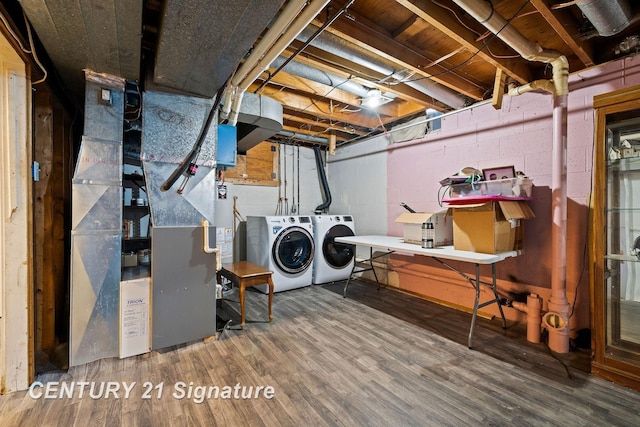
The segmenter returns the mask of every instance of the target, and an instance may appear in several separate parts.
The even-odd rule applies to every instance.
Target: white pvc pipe
[[[259,58],[253,69],[246,74],[242,81],[238,86],[242,90],[246,90],[264,70],[266,70],[270,65],[292,42],[300,33],[322,10],[331,0],[312,0],[306,8],[297,16],[293,22],[285,31],[282,35],[265,54],[264,56]]]
[[[262,38],[256,45],[251,53],[240,66],[232,78],[227,91],[227,95],[221,113],[221,118],[225,119],[229,118],[229,123],[234,126],[237,124],[237,119],[243,95],[243,91],[239,90],[238,86],[246,76],[256,65],[261,58],[265,55],[286,29],[295,19],[308,2],[305,0],[292,0],[278,16],[271,26],[266,32]]]
[[[237,87],[247,74],[253,69],[260,58],[268,51],[305,6],[307,2],[306,0],[292,0],[279,15],[260,41],[254,48],[251,54],[239,68],[232,79],[231,86]]]
[[[510,96],[516,96],[539,89],[543,90],[549,93],[554,94],[554,85],[551,81],[547,80],[536,80],[521,86],[517,86],[509,87],[508,94]]]
[[[552,294],[548,309],[554,317],[553,325],[547,322],[550,349],[559,353],[567,353],[569,349],[569,326],[568,322],[569,306],[566,296],[566,209],[567,203],[566,186],[567,112],[568,82],[568,63],[566,58],[559,53],[543,49],[525,38],[502,17],[495,12],[489,2],[475,0],[452,0],[490,30],[527,60],[549,63],[553,66],[554,98],[553,121],[552,176],[552,279]]]
[[[282,32],[277,34],[276,40],[265,50],[263,46],[249,58],[252,61],[247,61],[241,68],[241,73],[237,73],[232,80],[232,85],[238,88],[237,93],[232,105],[229,121],[231,125],[236,125],[243,95],[248,88],[290,44],[299,34],[318,14],[328,4],[330,0],[311,0],[308,5],[295,17],[288,27]]]
[[[562,320],[560,327],[549,327],[549,348],[559,353],[569,353],[569,306],[566,294],[566,232],[567,210],[567,169],[566,165],[567,147],[567,102],[568,94],[554,96],[553,119],[552,177],[552,213],[551,254],[552,258],[551,271],[551,298],[548,306],[549,312],[556,312]]]

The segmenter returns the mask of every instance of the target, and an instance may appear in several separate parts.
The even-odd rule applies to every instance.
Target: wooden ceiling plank
[[[398,111],[397,118],[400,119],[408,117],[416,114],[422,112],[426,114],[426,112],[424,108],[413,103],[402,103],[398,105]]]
[[[577,39],[579,31],[574,20],[568,11],[562,10],[558,10],[552,11],[547,0],[531,0],[532,5],[536,8],[557,34],[575,54],[578,58],[585,66],[590,67],[595,64],[592,45],[587,41],[581,41]]]
[[[417,22],[419,18],[414,14],[410,19],[406,20],[401,26],[394,31],[391,35],[392,38],[395,39],[402,35],[406,35],[410,36],[420,32],[423,28],[423,22]]]
[[[513,79],[522,84],[529,82],[533,79],[531,70],[524,60],[510,60],[494,58],[488,50],[484,47],[484,43],[476,41],[476,35],[457,21],[444,9],[426,0],[396,0],[397,3],[407,8],[434,27],[472,52],[477,52],[476,56],[481,59],[504,71]],[[513,54],[512,50],[507,50],[504,44],[501,42],[490,45],[492,50],[496,56]]]
[[[453,72],[447,72],[440,65],[436,65],[436,69],[428,71],[423,69],[424,64],[429,64],[433,62],[433,58],[428,58],[391,38],[389,34],[384,34],[364,25],[357,20],[351,21],[345,18],[340,18],[325,30],[331,33],[388,60],[394,61],[400,66],[432,80],[455,91],[477,100],[483,99],[484,89],[479,87],[476,83],[470,81]],[[322,25],[322,21],[313,21],[318,25]]]

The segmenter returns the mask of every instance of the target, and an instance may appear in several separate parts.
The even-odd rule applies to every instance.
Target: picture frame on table
[[[482,170],[483,176],[484,181],[490,181],[515,178],[516,177],[515,172],[515,168],[512,164],[511,166],[506,166],[491,168],[487,168]]]

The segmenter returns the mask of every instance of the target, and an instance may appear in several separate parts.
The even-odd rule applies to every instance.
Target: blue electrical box
[[[221,166],[236,167],[237,143],[237,128],[234,126],[220,124],[222,125],[218,125],[218,140],[216,154],[217,165]]]

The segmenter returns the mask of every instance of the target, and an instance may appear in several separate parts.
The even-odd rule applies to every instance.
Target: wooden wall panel
[[[35,294],[35,350],[50,354],[61,341],[65,341],[68,333],[68,315],[66,311],[66,297],[68,286],[68,248],[65,223],[68,212],[70,160],[68,155],[71,142],[69,136],[71,124],[67,115],[52,93],[45,86],[41,86],[34,92],[34,122],[33,126],[34,160],[38,162],[40,167],[39,181],[34,182],[34,270]]]
[[[225,180],[235,184],[240,184],[264,186],[278,186],[278,159],[279,147],[275,144],[268,142],[263,142],[248,150],[246,155],[238,155],[237,160],[236,167],[230,169],[225,172]],[[271,148],[275,146],[275,151]]]

